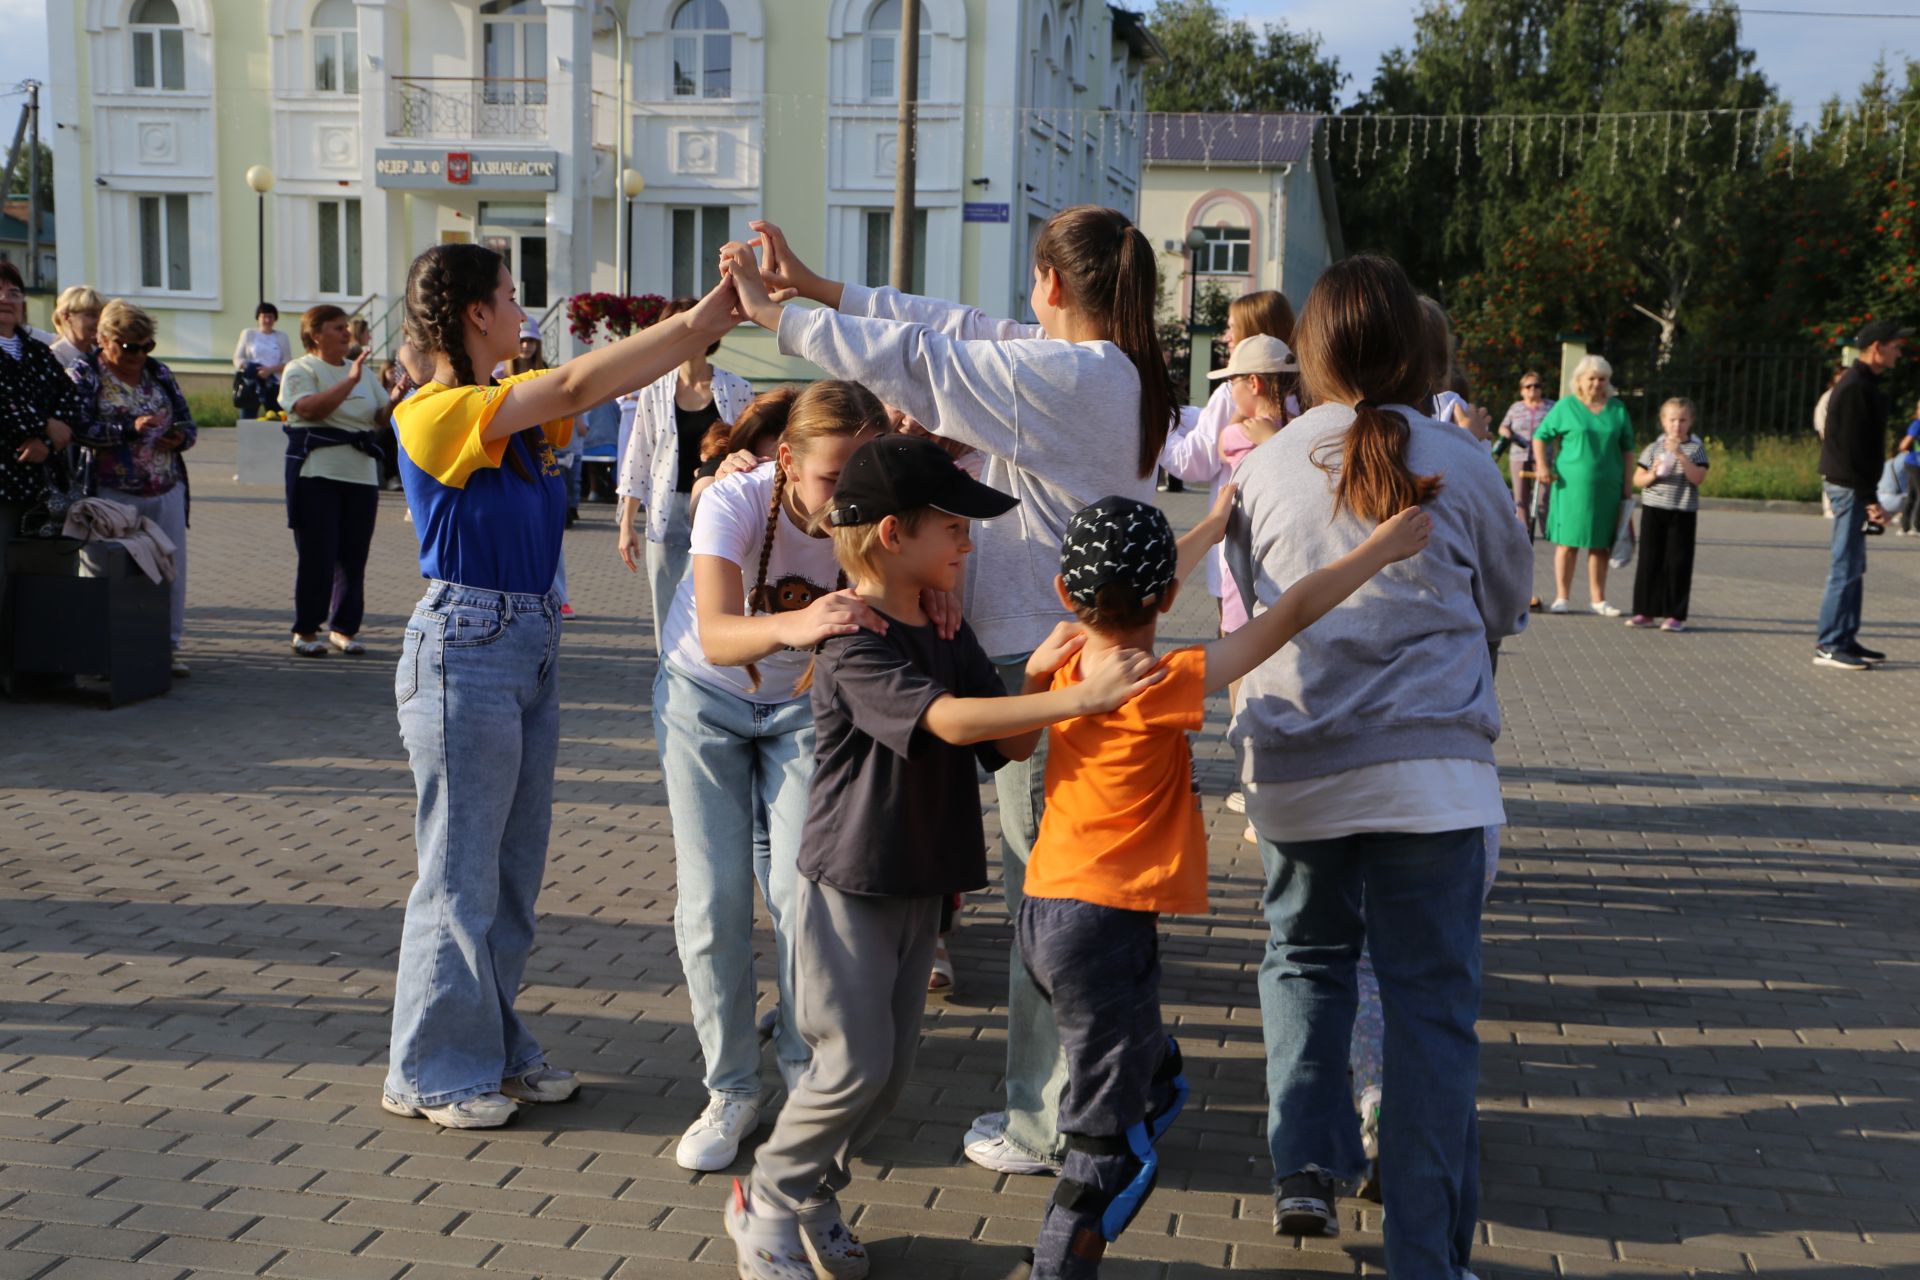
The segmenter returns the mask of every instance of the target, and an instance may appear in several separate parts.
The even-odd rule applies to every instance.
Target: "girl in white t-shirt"
[[[653,689],[653,713],[675,840],[677,885],[675,933],[704,1062],[709,1104],[680,1140],[675,1159],[684,1168],[709,1172],[727,1167],[758,1122],[760,1048],[754,1011],[753,890],[757,881],[775,928],[779,1003],[774,1040],[783,1075],[791,1078],[809,1055],[793,1024],[786,906],[791,899],[813,758],[813,724],[807,690],[811,651],[825,639],[866,628],[884,631],[885,621],[847,589],[825,530],[814,528],[814,515],[830,501],[841,467],[857,447],[888,427],[880,401],[856,383],[813,383],[794,398],[776,460],[717,482],[702,495],[690,529],[691,574],[681,580],[663,626],[662,659]],[[768,834],[764,864],[756,854],[756,818]]]

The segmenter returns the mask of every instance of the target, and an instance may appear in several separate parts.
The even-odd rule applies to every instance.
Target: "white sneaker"
[[[529,1103],[557,1103],[569,1100],[576,1094],[580,1083],[574,1073],[548,1066],[543,1066],[534,1070],[502,1081],[501,1093],[518,1102]]]
[[[1234,791],[1227,796],[1224,803],[1227,811],[1240,814],[1246,813],[1246,799],[1243,791]]]
[[[1570,602],[1564,597],[1553,601],[1548,608],[1548,612],[1555,614],[1568,614],[1571,610]]]
[[[798,1224],[793,1217],[756,1213],[745,1188],[739,1179],[734,1179],[724,1213],[724,1228],[736,1247],[738,1274],[742,1280],[815,1280],[815,1267],[802,1249]]]
[[[514,1100],[501,1093],[489,1093],[438,1106],[416,1106],[382,1092],[381,1103],[384,1110],[402,1117],[423,1117],[442,1128],[471,1129],[500,1127],[508,1122],[518,1109]]]
[[[964,1147],[964,1155],[974,1163],[995,1172],[1014,1175],[1058,1175],[1060,1166],[1027,1155],[1011,1145],[1003,1133],[989,1137],[971,1138]]]
[[[1622,610],[1604,600],[1599,600],[1592,605],[1592,612],[1600,617],[1615,618],[1622,616]]]
[[[716,1095],[694,1123],[684,1134],[676,1149],[676,1163],[684,1169],[707,1172],[725,1169],[736,1160],[740,1141],[758,1128],[759,1110],[755,1103]]]
[[[869,1273],[870,1263],[866,1252],[837,1211],[830,1217],[800,1223],[800,1243],[811,1262],[816,1280],[864,1280]]]

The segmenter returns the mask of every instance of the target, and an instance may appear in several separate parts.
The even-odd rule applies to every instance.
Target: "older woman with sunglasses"
[[[75,425],[75,441],[89,452],[90,486],[101,497],[117,501],[152,519],[175,545],[175,576],[171,585],[170,624],[174,676],[185,677],[189,671],[180,656],[184,619],[188,501],[185,464],[180,455],[196,442],[197,430],[187,403],[170,369],[149,357],[155,346],[155,326],[149,314],[136,306],[118,298],[104,306],[98,325],[99,352],[69,371],[81,394],[81,421]]]
[[[1556,401],[1547,395],[1541,374],[1529,370],[1522,377],[1520,384],[1521,399],[1510,405],[1497,428],[1498,435],[1512,444],[1508,458],[1517,515],[1526,524],[1530,540],[1543,524],[1548,503],[1548,486],[1538,485],[1539,511],[1535,511],[1536,475],[1533,469],[1532,443],[1535,432]]]

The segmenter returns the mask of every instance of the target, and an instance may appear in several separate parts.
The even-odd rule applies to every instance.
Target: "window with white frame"
[[[480,6],[482,43],[481,58],[484,80],[483,95],[488,104],[544,104],[547,100],[547,35],[545,7],[541,0],[488,0]]]
[[[672,16],[673,96],[686,98],[730,99],[733,95],[733,34],[729,15],[722,0],[684,0]]]
[[[892,235],[892,209],[866,210],[863,219],[865,276],[863,282],[871,288],[891,285]],[[915,209],[912,220],[914,239],[907,293],[924,294],[926,286],[928,212],[923,209]]]
[[[138,0],[130,15],[129,25],[132,44],[133,82],[136,88],[181,91],[186,88],[185,59],[185,33],[175,0]]]
[[[880,0],[869,13],[865,24],[866,38],[867,101],[897,101],[900,70],[898,59],[902,17],[900,0]],[[927,18],[923,7],[918,39],[916,101],[924,101],[931,97],[932,35],[926,24]]]
[[[188,292],[192,287],[190,252],[190,196],[177,194],[138,196],[138,226],[140,285],[142,289],[169,292]]]
[[[358,95],[359,88],[357,17],[353,0],[322,0],[312,13],[311,38],[313,53],[313,89],[318,92]]]
[[[325,199],[317,202],[318,292],[324,295],[357,297],[361,294],[363,277],[361,200],[357,199]]]
[[[672,292],[676,296],[702,296],[718,283],[718,252],[730,238],[731,206],[696,206],[671,209]]]
[[[1251,229],[1243,227],[1213,226],[1199,228],[1208,243],[1195,254],[1195,272],[1202,275],[1246,275],[1250,273]]]

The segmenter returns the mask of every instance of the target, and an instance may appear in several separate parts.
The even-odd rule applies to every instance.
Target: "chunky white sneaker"
[[[416,1106],[382,1092],[382,1108],[395,1115],[412,1118],[423,1117],[442,1128],[471,1129],[500,1127],[508,1122],[518,1109],[514,1100],[501,1093],[489,1093],[438,1106]]]
[[[740,1141],[754,1131],[759,1121],[759,1108],[751,1101],[714,1096],[700,1116],[684,1134],[676,1149],[676,1162],[684,1169],[707,1172],[725,1169],[736,1160]]]
[[[1246,801],[1244,792],[1237,790],[1228,794],[1224,802],[1225,808],[1230,812],[1241,814],[1246,813]]]
[[[965,1156],[977,1165],[999,1173],[1018,1175],[1058,1175],[1060,1166],[1027,1155],[1011,1145],[1003,1133],[969,1140],[964,1147]]]
[[[1555,599],[1549,606],[1547,611],[1554,614],[1568,614],[1571,610],[1570,602],[1564,598]]]
[[[798,1224],[793,1218],[756,1213],[746,1189],[739,1179],[734,1179],[724,1213],[725,1228],[736,1248],[740,1280],[815,1280],[815,1267],[802,1249]]]
[[[571,1072],[548,1066],[544,1066],[503,1081],[501,1092],[519,1103],[555,1103],[567,1101],[575,1095],[579,1086],[578,1078]]]
[[[868,1275],[870,1263],[866,1252],[837,1211],[832,1216],[800,1222],[800,1240],[804,1251],[811,1261],[816,1280],[863,1280]]]
[[[1592,603],[1592,612],[1599,616],[1610,618],[1619,618],[1623,612],[1619,607],[1615,606],[1604,600]]]

